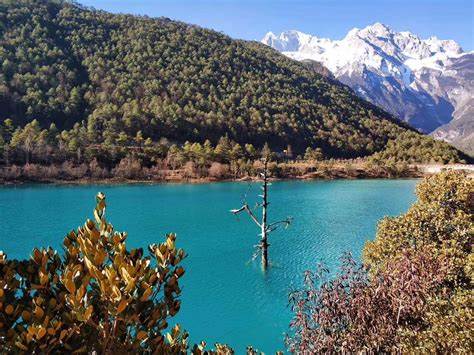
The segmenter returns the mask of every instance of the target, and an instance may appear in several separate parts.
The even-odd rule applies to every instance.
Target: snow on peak
[[[261,42],[270,46],[280,51],[285,52],[289,52],[298,51],[301,45],[303,45],[308,42],[313,38],[312,36],[301,32],[296,30],[291,30],[280,33],[277,37],[273,32],[268,32],[264,37]]]
[[[446,53],[449,55],[455,56],[459,54],[463,53],[463,51],[460,45],[456,42],[452,40],[441,40],[436,37],[436,36],[432,36],[430,37],[424,41],[429,47],[431,52],[433,53],[440,52]]]
[[[345,38],[346,39],[352,37],[357,36],[360,30],[360,29],[356,27],[354,28],[348,32]]]
[[[275,39],[277,38],[275,34],[271,31],[270,31],[266,33],[262,40],[262,42],[264,42],[271,39]]]
[[[463,112],[466,103],[472,98],[472,81],[468,80],[474,64],[474,52],[464,53],[459,44],[452,40],[441,40],[434,36],[424,39],[408,31],[398,32],[379,22],[362,28],[352,28],[342,40],[333,40],[314,36],[294,30],[275,34],[269,32],[261,41],[278,50],[288,57],[298,60],[310,59],[320,63],[331,71],[335,78],[354,89],[361,97],[380,106],[425,132],[429,132],[446,123],[450,118],[465,117],[456,112]],[[451,115],[447,101],[455,109]]]
[[[457,57],[463,53],[462,48],[453,40],[441,40],[433,36],[424,40],[408,31],[398,32],[393,31],[388,25],[377,22],[362,29],[356,28],[350,30],[343,40],[333,40],[314,36],[295,30],[283,32],[278,35],[269,32],[261,41],[296,60],[311,59],[320,62],[328,68],[337,76],[345,73],[350,75],[353,71],[359,71],[365,67],[378,72],[386,76],[393,76],[406,82],[410,76],[406,73],[412,70],[417,70],[424,67],[439,70],[443,70],[443,62],[448,59]]]
[[[371,35],[379,37],[386,37],[384,38],[390,37],[393,33],[393,31],[387,26],[379,22],[377,22],[373,24],[368,26],[361,30],[359,32],[360,35]]]

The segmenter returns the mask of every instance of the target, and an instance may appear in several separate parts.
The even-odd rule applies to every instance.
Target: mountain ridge
[[[459,113],[468,110],[471,118],[474,114],[468,103],[470,94],[474,87],[474,82],[471,75],[474,65],[473,52],[464,52],[460,45],[452,40],[441,40],[434,36],[423,39],[407,31],[396,32],[384,24],[376,23],[362,29],[354,28],[341,40],[334,40],[313,36],[296,30],[286,31],[276,35],[270,32],[265,35],[261,42],[281,52],[289,57],[300,61],[309,59],[319,62],[330,70],[337,79],[353,88],[360,96],[381,107],[427,133],[433,132],[443,126],[452,127],[461,116]],[[457,131],[450,134],[463,139],[466,133]],[[444,138],[438,132],[435,137]],[[456,145],[457,139],[449,140]]]
[[[41,148],[47,137],[57,146],[59,153],[81,157],[85,148],[101,146],[103,150],[112,152],[106,159],[116,160],[115,147],[142,147],[145,141],[150,147],[162,140],[183,145],[185,141],[216,144],[225,137],[243,146],[248,143],[259,149],[268,143],[273,150],[282,151],[290,145],[294,153],[303,154],[307,148],[320,148],[326,157],[343,158],[367,156],[384,149],[388,142],[409,131],[420,140],[431,141],[387,112],[356,95],[350,88],[320,74],[315,69],[290,59],[260,43],[236,40],[217,32],[181,22],[85,9],[70,3],[34,0],[12,4],[0,9],[2,41],[0,47],[4,60],[1,64],[0,87],[0,121],[10,118],[14,121],[0,130],[8,133],[2,139],[22,148],[28,158],[31,148],[30,132],[53,125],[42,137]],[[444,161],[459,160],[458,152],[447,145],[437,145],[433,155]],[[12,125],[25,127],[26,132],[10,133]],[[36,118],[36,125],[26,126]],[[431,156],[424,156],[424,160],[430,161]]]

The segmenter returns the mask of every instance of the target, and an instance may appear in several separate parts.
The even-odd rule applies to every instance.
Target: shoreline
[[[169,180],[149,179],[123,179],[119,178],[103,179],[93,179],[83,178],[75,180],[56,179],[48,180],[37,180],[33,179],[29,180],[22,179],[18,180],[0,181],[0,187],[33,185],[72,186],[95,185],[106,185],[110,186],[117,185],[138,185],[140,184],[155,185],[206,184],[214,183],[237,182],[245,182],[260,181],[257,178],[245,177],[243,178],[225,178],[221,179],[203,178],[173,179]],[[417,175],[395,176],[388,177],[386,176],[372,176],[354,177],[350,176],[342,177],[279,177],[270,178],[271,181],[325,181],[348,180],[391,180],[414,179],[419,179],[429,175],[427,174],[415,174]]]
[[[474,177],[474,165],[441,165],[437,164],[427,165],[414,165],[404,170],[396,171],[391,171],[384,169],[371,169],[361,165],[355,167],[344,164],[336,164],[329,167],[322,168],[314,166],[314,170],[301,172],[294,169],[277,173],[270,179],[274,181],[306,181],[355,180],[363,180],[380,179],[387,180],[410,179],[419,179],[436,173],[443,170],[458,170],[466,172],[468,176]],[[87,185],[112,185],[145,184],[204,184],[222,182],[235,182],[258,181],[256,177],[248,175],[235,177],[228,174],[219,176],[188,176],[174,172],[173,174],[165,175],[150,175],[139,178],[114,177],[100,178],[88,176],[75,178],[70,176],[64,178],[21,175],[13,178],[0,178],[0,187],[9,186],[36,185],[76,186]],[[279,167],[286,167],[282,163]]]

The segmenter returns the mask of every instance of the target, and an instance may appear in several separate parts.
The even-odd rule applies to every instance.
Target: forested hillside
[[[123,147],[148,148],[163,155],[172,144],[182,145],[186,141],[216,145],[222,136],[239,145],[251,144],[259,149],[267,142],[272,150],[281,151],[290,145],[294,154],[302,154],[308,147],[321,149],[325,157],[348,157],[365,156],[384,149],[388,141],[410,129],[382,110],[358,98],[349,88],[337,83],[259,43],[235,40],[220,33],[164,18],[153,18],[113,14],[84,8],[79,5],[59,1],[23,0],[0,4],[0,123],[0,159],[7,163],[43,162],[45,154],[48,162],[72,159],[77,162],[94,158],[110,163],[129,154]],[[458,152],[445,144],[441,146],[442,155],[453,161],[460,160]],[[34,120],[38,120],[26,130],[17,129]],[[109,154],[111,148],[118,149],[115,154]],[[421,136],[420,140],[432,140]]]

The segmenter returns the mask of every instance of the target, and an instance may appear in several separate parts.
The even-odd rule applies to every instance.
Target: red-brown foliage
[[[439,287],[443,279],[443,267],[433,259],[424,254],[412,255],[406,253],[400,259],[391,261],[385,270],[369,278],[367,271],[356,263],[350,254],[342,256],[342,267],[336,277],[328,279],[328,270],[321,265],[316,272],[307,271],[305,275],[305,285],[303,289],[290,292],[290,303],[295,315],[290,325],[291,333],[286,340],[288,348],[291,352],[302,353],[351,352],[396,352],[396,337],[398,329],[406,327],[411,330],[423,329],[424,325],[421,315],[427,301]]]

